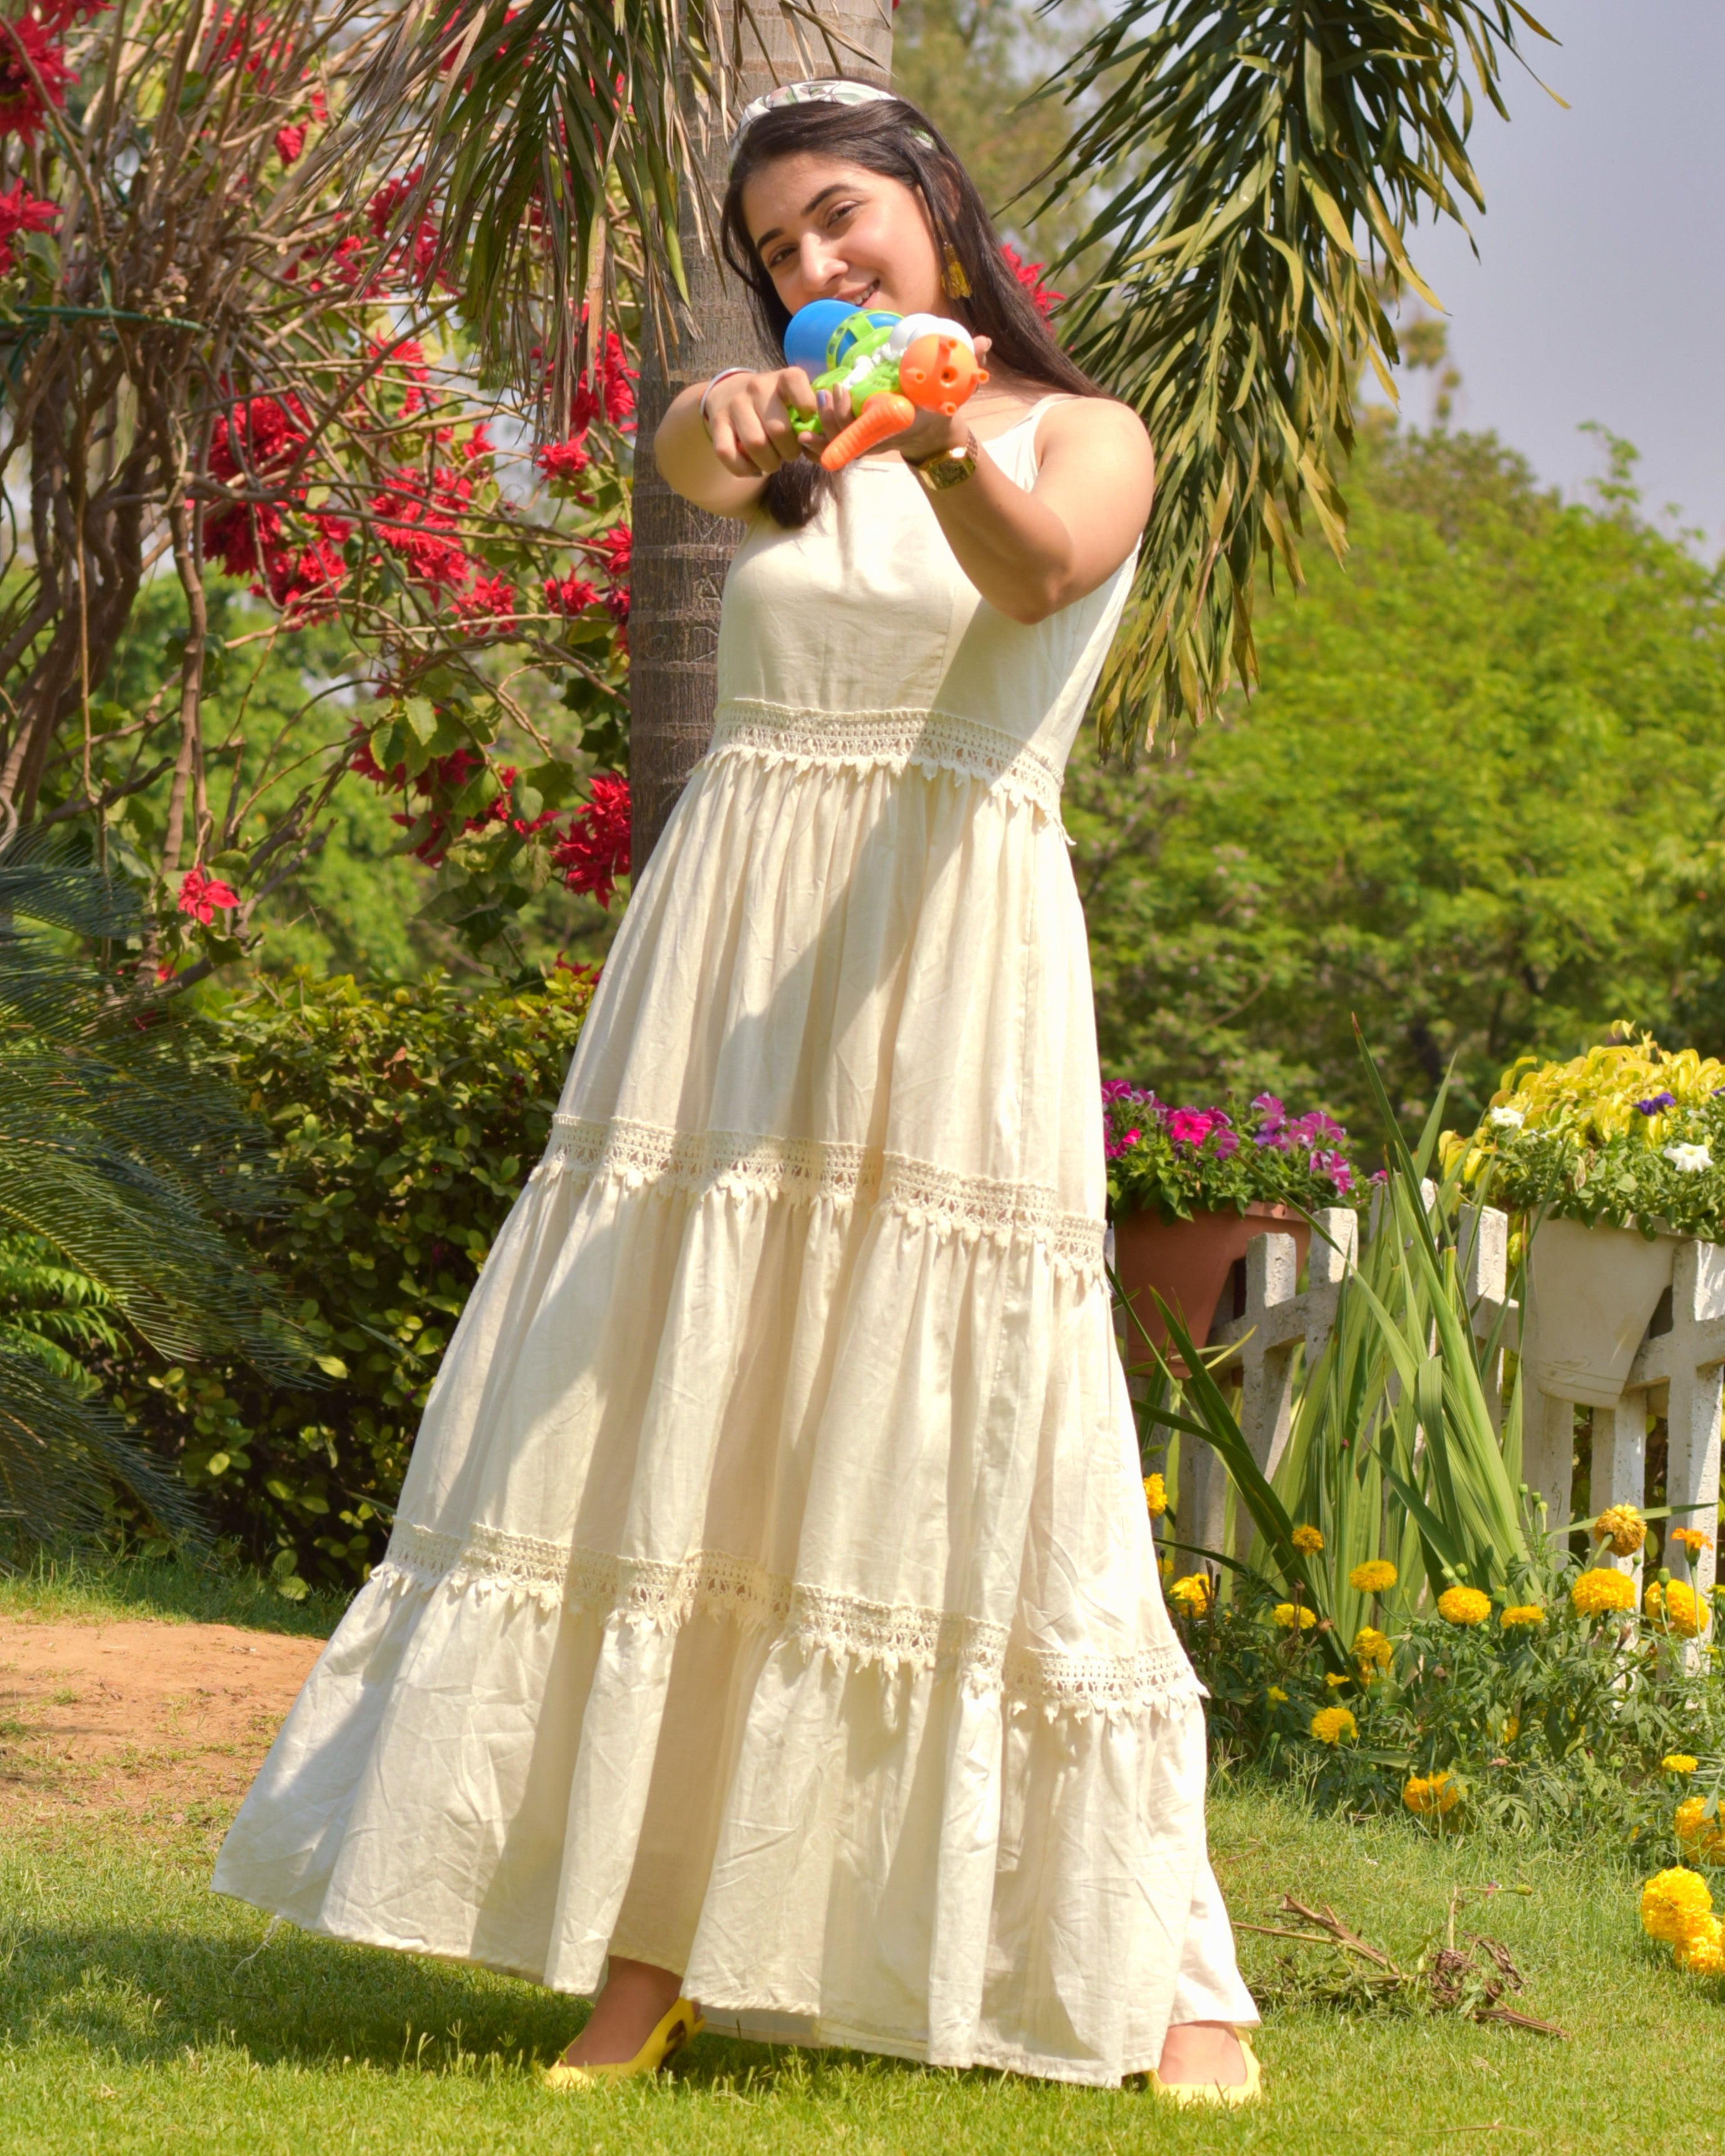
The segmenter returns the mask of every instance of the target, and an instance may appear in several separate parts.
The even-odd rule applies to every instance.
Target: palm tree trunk
[[[652,435],[670,403],[685,387],[731,363],[776,364],[778,355],[762,355],[738,284],[715,254],[702,253],[686,208],[680,235],[691,305],[678,310],[667,347],[648,319],[643,325],[631,584],[630,642],[632,859],[637,874],[653,849],[692,765],[705,750],[713,721],[720,602],[726,571],[743,527],[700,511],[670,490],[660,476],[651,454]],[[778,83],[818,74],[842,74],[886,83],[891,77],[891,17],[886,0],[817,0],[822,37],[785,13],[760,8],[748,23],[731,2],[722,8],[728,47],[741,60],[738,106]],[[701,175],[715,203],[722,196],[727,145],[716,126]]]

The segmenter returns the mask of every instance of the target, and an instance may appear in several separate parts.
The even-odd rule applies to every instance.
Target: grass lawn
[[[95,1812],[56,1811],[0,1845],[0,2151],[294,2152],[635,2152],[810,2151],[951,2156],[956,2152],[1260,2149],[1280,2156],[1389,2150],[1725,2150],[1717,2092],[1725,2069],[1722,1988],[1684,1979],[1638,1933],[1633,1872],[1609,1854],[1462,1838],[1436,1845],[1401,1821],[1353,1826],[1312,1818],[1286,1797],[1235,1788],[1212,1802],[1213,1853],[1237,1918],[1267,1919],[1282,1891],[1328,1902],[1407,1964],[1440,1928],[1456,1882],[1526,1884],[1533,1892],[1468,1906],[1461,1921],[1505,1939],[1530,1983],[1525,2010],[1567,2026],[1571,2044],[1443,2017],[1272,2008],[1260,2041],[1272,2101],[1256,2114],[1174,2113],[1139,2090],[1103,2092],[917,2068],[850,2054],[799,2053],[702,2039],[668,2079],[570,2102],[544,2094],[532,2071],[567,2041],[580,2010],[524,1984],[467,1969],[312,1940],[208,1893],[205,1883],[222,1824],[207,1808],[143,1833]],[[244,1599],[218,1605],[217,1584],[141,1579],[136,1567],[124,1589],[91,1573],[0,1594],[44,1614],[49,1593],[64,1594],[64,1614],[192,1616],[244,1623]],[[1273,1978],[1276,1943],[1242,1937],[1248,1978]],[[299,1628],[305,1616],[260,1590],[251,1620]]]
[[[216,1624],[318,1638],[328,1637],[346,1607],[346,1598],[315,1593],[297,1604],[290,1602],[262,1574],[209,1563],[72,1555],[40,1558],[29,1565],[0,1573],[0,1614],[42,1619],[143,1620]]]

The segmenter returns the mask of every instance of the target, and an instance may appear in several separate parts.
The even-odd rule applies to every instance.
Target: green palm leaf
[[[456,0],[454,6],[405,11],[363,78],[357,102],[361,124],[348,140],[365,158],[419,170],[419,180],[396,207],[399,228],[434,213],[440,228],[440,272],[458,287],[485,367],[528,385],[555,369],[552,396],[564,412],[573,367],[584,364],[579,316],[590,285],[606,311],[604,234],[614,213],[635,233],[654,235],[642,260],[647,298],[662,304],[665,279],[687,297],[678,236],[680,203],[689,199],[706,230],[706,198],[696,180],[702,141],[688,113],[723,131],[735,71],[713,60],[720,18],[706,0]]]
[[[1506,118],[1500,76],[1521,28],[1549,37],[1517,0],[1426,0],[1410,8],[1384,0],[1126,0],[1035,95],[1095,100],[1056,162],[1026,191],[1049,203],[1103,195],[1092,221],[1050,268],[1050,275],[1099,242],[1107,249],[1099,270],[1064,310],[1062,332],[1076,358],[1142,413],[1157,448],[1160,481],[1131,607],[1097,694],[1100,740],[1132,751],[1171,723],[1207,716],[1231,680],[1255,677],[1251,593],[1260,553],[1299,583],[1298,542],[1308,510],[1335,552],[1344,551],[1347,511],[1337,476],[1353,444],[1355,384],[1368,365],[1394,396],[1389,369],[1399,356],[1388,308],[1407,286],[1430,299],[1406,252],[1405,236],[1420,218],[1464,219],[1463,199],[1484,206],[1466,146],[1473,111],[1466,74]]]
[[[0,1237],[7,1253],[0,1294],[0,1516],[31,1537],[49,1537],[92,1517],[116,1481],[163,1526],[183,1532],[194,1525],[193,1507],[168,1466],[135,1445],[83,1364],[53,1350],[56,1328],[26,1310],[31,1286],[64,1275],[84,1284],[59,1299],[101,1310],[104,1327],[177,1362],[213,1352],[243,1357],[286,1383],[307,1382],[305,1343],[275,1311],[223,1220],[255,1216],[275,1202],[265,1138],[222,1081],[216,1040],[194,1020],[168,1015],[147,996],[76,956],[77,938],[125,945],[140,936],[142,919],[129,887],[25,839],[0,853]],[[66,1324],[60,1336],[87,1346],[90,1331]]]

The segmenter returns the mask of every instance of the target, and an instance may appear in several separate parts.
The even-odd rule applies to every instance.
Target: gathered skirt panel
[[[1101,1228],[1105,1192],[1094,1013],[1086,937],[1066,843],[1058,818],[964,770],[772,757],[732,745],[697,767],[635,894],[600,983],[563,1099],[564,1130],[643,1132],[780,1148],[813,1142],[842,1173],[848,1149],[939,1170],[948,1180],[978,1183],[978,1204],[1019,1188]]]

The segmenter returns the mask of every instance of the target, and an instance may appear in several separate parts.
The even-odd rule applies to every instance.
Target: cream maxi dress
[[[1062,767],[1121,612],[1133,567],[1033,627],[996,612],[960,572],[916,480],[896,458],[856,463],[803,531],[754,516],[724,588],[715,732],[636,888],[587,1019],[549,1143],[485,1265],[431,1393],[388,1552],[319,1660],[223,1846],[213,1884],[316,1933],[487,1964],[581,1996],[601,1984],[608,1948],[680,1971],[716,2029],[1106,2085],[1156,2064],[1170,2020],[1255,2020],[1204,1851],[1202,1693],[1164,1613],[1102,1263],[1105,1191],[1097,1060],[1085,928],[1060,816]],[[1038,407],[984,449],[1021,485],[1034,480]]]

